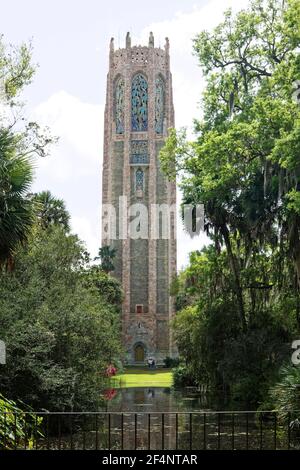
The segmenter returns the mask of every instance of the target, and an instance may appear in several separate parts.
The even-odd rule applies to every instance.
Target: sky
[[[33,45],[33,62],[38,65],[33,83],[27,87],[22,97],[26,102],[26,111],[29,117],[51,128],[52,134],[59,137],[58,143],[52,147],[50,156],[36,161],[36,174],[33,191],[49,190],[57,197],[64,199],[71,216],[72,231],[83,240],[92,256],[96,256],[101,243],[101,174],[103,146],[103,119],[105,100],[106,75],[108,70],[108,54],[110,37],[115,37],[115,48],[124,47],[126,32],[130,31],[133,44],[147,45],[149,32],[153,30],[156,46],[164,47],[165,37],[169,37],[176,127],[187,126],[191,133],[193,119],[201,116],[200,101],[205,82],[192,50],[192,39],[203,29],[210,30],[222,20],[223,11],[230,7],[237,11],[247,6],[249,0],[154,0],[147,2],[132,0],[125,1],[77,0],[15,0],[11,2],[0,0],[0,29],[6,43],[20,44],[31,40]],[[183,230],[178,216],[178,227],[177,240],[179,269],[187,264],[189,252],[202,247],[208,241],[203,233],[191,240]],[[178,206],[180,201],[180,191],[178,190]]]

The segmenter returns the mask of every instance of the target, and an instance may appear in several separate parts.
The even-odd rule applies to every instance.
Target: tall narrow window
[[[138,74],[134,76],[132,83],[131,102],[131,113],[132,131],[147,131],[148,125],[148,86],[146,78],[142,74]]]
[[[119,134],[123,134],[124,132],[124,78],[120,77],[117,82],[115,90],[115,113],[116,129],[116,133]]]
[[[136,191],[143,191],[144,187],[144,174],[143,170],[139,169],[136,170],[135,179],[135,187]]]
[[[155,83],[156,87],[155,96],[155,130],[157,134],[162,134],[163,132],[164,110],[165,93],[164,86],[164,82],[162,78],[163,77],[158,76]]]

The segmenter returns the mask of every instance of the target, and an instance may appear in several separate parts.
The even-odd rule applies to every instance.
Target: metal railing
[[[229,449],[233,450],[300,449],[300,412],[292,411],[286,414],[284,418],[276,411],[212,411],[196,412],[69,412],[0,413],[0,449],[76,450],[74,449],[99,450],[217,450]]]

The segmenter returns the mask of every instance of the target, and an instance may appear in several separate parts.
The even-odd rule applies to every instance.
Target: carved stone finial
[[[130,34],[131,33],[127,32],[126,37],[126,48],[130,48],[131,46],[131,39]]]
[[[149,47],[154,47],[154,37],[153,32],[150,32],[149,39]]]
[[[114,50],[114,38],[112,37],[110,41],[110,51],[113,52]]]
[[[169,39],[167,36],[165,39],[165,49],[167,53],[169,50],[169,46],[170,48],[169,43]]]

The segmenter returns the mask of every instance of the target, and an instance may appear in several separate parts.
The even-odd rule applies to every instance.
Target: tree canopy
[[[33,195],[32,188],[36,158],[47,156],[49,145],[55,141],[51,136],[48,129],[41,129],[37,123],[27,121],[23,112],[23,104],[19,100],[24,87],[31,82],[35,70],[31,57],[31,45],[23,44],[19,47],[6,46],[1,36],[0,41],[0,252],[0,337],[6,344],[6,364],[0,367],[0,388],[6,398],[0,397],[2,409],[15,409],[16,403],[23,409],[30,405],[36,410],[64,411],[95,409],[101,404],[101,389],[106,382],[105,373],[108,365],[118,363],[122,357],[120,338],[120,303],[122,299],[122,291],[119,283],[92,263],[84,245],[70,230],[70,216],[63,200],[53,196],[49,190]],[[21,436],[26,435],[26,422],[21,420],[19,424]],[[13,438],[6,446],[13,446]],[[9,430],[13,423],[9,420]]]
[[[1,313],[0,336],[5,342],[7,347],[7,363],[0,371],[0,383],[2,392],[8,397],[15,399],[20,398],[37,409],[44,408],[51,410],[75,410],[90,409],[100,403],[100,391],[104,381],[105,371],[108,364],[118,362],[121,358],[119,303],[120,288],[116,281],[110,285],[110,290],[100,291],[95,284],[85,282],[90,269],[85,248],[75,235],[67,234],[59,224],[44,229],[37,225],[25,248],[19,248],[15,258],[15,268],[13,272],[3,271],[0,275],[0,309]],[[103,282],[101,275],[98,282]],[[96,284],[96,273],[93,277]]]
[[[35,70],[31,58],[31,45],[22,44],[20,47],[8,46],[4,43],[2,36],[0,36],[0,264],[4,264],[11,268],[13,264],[14,251],[20,243],[25,243],[34,219],[33,214],[34,210],[28,193],[33,180],[34,156],[44,157],[47,153],[50,144],[56,140],[51,137],[48,129],[41,129],[37,123],[28,121],[24,118],[23,105],[19,98],[25,86],[31,83]]]
[[[295,97],[295,84],[300,77],[300,5],[298,1],[251,1],[249,8],[234,15],[229,10],[225,13],[223,22],[211,32],[203,31],[194,40],[194,51],[206,79],[206,88],[202,99],[203,119],[195,122],[195,140],[187,140],[185,130],[171,130],[165,146],[161,152],[161,161],[164,172],[171,178],[178,174],[183,194],[183,203],[204,204],[205,218],[205,230],[213,243],[208,260],[207,253],[200,254],[207,269],[211,266],[211,255],[218,261],[214,270],[215,287],[209,292],[202,281],[197,294],[197,311],[208,314],[207,302],[214,291],[214,308],[221,308],[214,326],[221,325],[226,315],[231,326],[239,330],[228,335],[244,337],[244,348],[251,355],[251,347],[247,342],[255,343],[263,332],[264,322],[251,340],[253,325],[259,324],[262,315],[266,315],[265,321],[282,307],[288,317],[297,319],[299,329],[300,250],[300,186],[299,131],[300,103]],[[283,335],[280,342],[288,341],[287,337]],[[283,298],[291,301],[283,305]],[[200,301],[204,294],[206,301]]]

